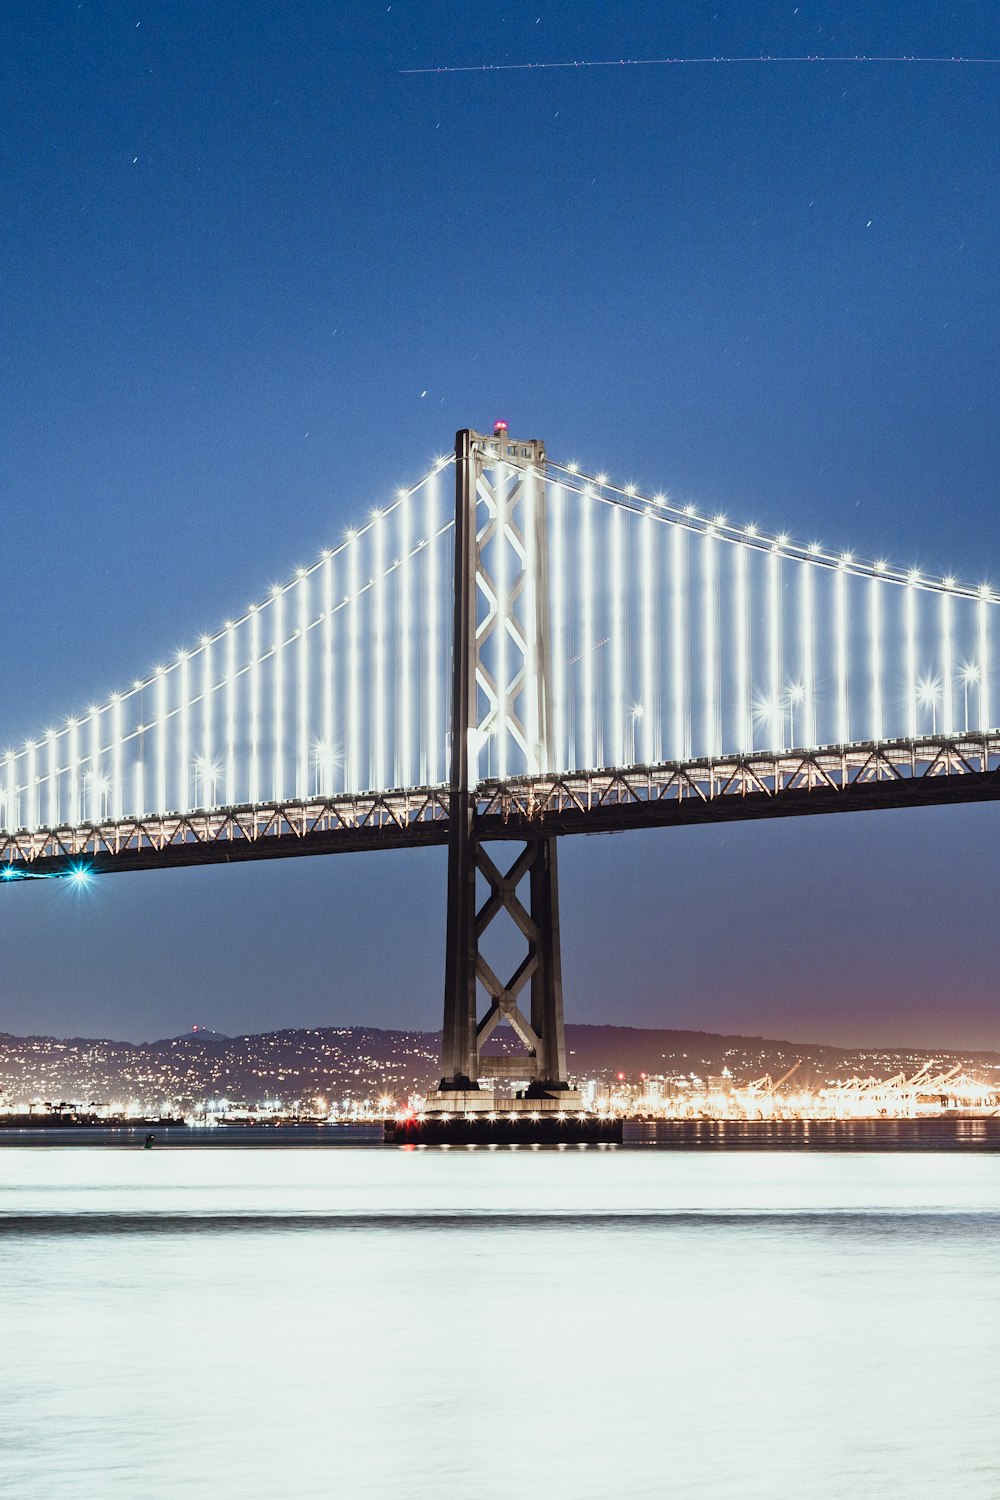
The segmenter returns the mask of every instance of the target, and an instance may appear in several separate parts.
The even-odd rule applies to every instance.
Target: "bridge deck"
[[[480,783],[476,794],[481,838],[520,840],[542,834],[608,833],[638,828],[979,801],[1000,798],[1000,731],[887,742],[558,774]],[[446,844],[448,835],[448,788],[443,785],[154,816],[0,834],[0,872],[8,880],[60,876],[82,866],[99,873]]]

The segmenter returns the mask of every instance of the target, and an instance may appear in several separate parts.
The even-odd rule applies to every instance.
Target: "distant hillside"
[[[400,1097],[430,1087],[438,1078],[440,1033],[350,1027],[293,1029],[233,1038],[205,1030],[144,1045],[103,1039],[0,1036],[0,1103],[33,1099],[101,1101],[139,1099],[152,1106],[165,1099],[186,1102],[222,1096],[235,1100],[366,1097],[388,1092]],[[801,1058],[797,1078],[806,1083],[851,1074],[889,1076],[901,1070],[913,1071],[929,1058],[1000,1071],[1000,1053],[927,1052],[916,1049],[853,1050],[755,1037],[727,1036],[704,1032],[572,1024],[566,1027],[569,1070],[576,1077],[637,1078],[640,1073],[718,1075],[726,1067],[738,1082],[769,1074],[776,1079]]]

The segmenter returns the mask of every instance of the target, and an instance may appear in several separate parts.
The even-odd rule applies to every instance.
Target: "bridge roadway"
[[[539,834],[572,835],[739,820],[970,802],[1000,798],[1000,731],[842,746],[811,751],[760,752],[748,755],[481,782],[476,790],[480,839],[525,840]],[[177,813],[0,834],[0,873],[9,881],[65,875],[82,866],[96,874],[282,857],[441,845],[448,841],[448,787],[442,785],[182,813]]]

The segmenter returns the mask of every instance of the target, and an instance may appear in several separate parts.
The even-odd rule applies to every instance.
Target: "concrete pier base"
[[[500,1107],[463,1113],[429,1111],[421,1115],[386,1122],[384,1140],[389,1144],[467,1145],[471,1144],[538,1145],[581,1144],[621,1144],[623,1137],[623,1122],[574,1109],[533,1107],[550,1101],[520,1100],[504,1101]]]

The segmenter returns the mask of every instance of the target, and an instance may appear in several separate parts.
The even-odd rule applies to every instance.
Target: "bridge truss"
[[[1000,796],[1000,731],[993,722],[997,592],[986,584],[972,585],[766,532],[551,461],[541,441],[514,440],[501,422],[491,434],[460,431],[454,451],[292,579],[140,680],[0,757],[0,882],[340,852],[448,845],[448,923],[441,1107],[464,1110],[487,1104],[490,1080],[516,1075],[545,1108],[569,1101],[563,1028],[557,866],[559,836],[707,822],[984,800]],[[498,921],[508,922],[524,947],[512,974],[497,974],[483,940]],[[499,1023],[509,1023],[526,1051],[511,1063],[485,1046]],[[455,511],[442,504],[442,479],[454,467]]]

